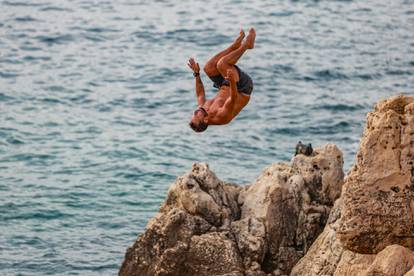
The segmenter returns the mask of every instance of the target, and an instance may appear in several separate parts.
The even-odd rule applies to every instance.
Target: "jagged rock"
[[[365,254],[360,254],[350,251],[344,249],[340,262],[339,262],[335,271],[332,275],[337,276],[346,276],[350,275],[355,276],[367,276],[366,271],[371,264],[375,258],[375,255]],[[381,275],[384,276],[386,275]]]
[[[295,263],[308,249],[314,240],[322,230],[334,201],[340,194],[343,178],[343,163],[342,154],[335,145],[315,149],[312,156],[298,155],[293,158],[291,165],[282,163],[272,165],[265,170],[255,183],[249,186],[241,187],[221,181],[211,172],[206,164],[194,164],[191,172],[177,179],[176,183],[171,186],[166,200],[155,217],[147,225],[145,233],[140,236],[132,247],[128,249],[119,275],[135,275],[150,276],[154,275],[187,276],[193,275],[206,276],[245,275],[254,276],[287,275]]]
[[[160,214],[149,222],[145,233],[135,242],[134,246],[128,249],[125,258],[125,260],[120,270],[120,275],[173,275],[180,270],[185,260],[182,256],[187,253],[190,242],[193,235],[200,235],[207,232],[212,226],[206,221],[200,217],[196,216],[192,216],[182,210],[175,208],[164,214]]]
[[[397,244],[414,249],[414,161],[414,97],[399,96],[377,103],[374,112],[368,113],[367,122],[355,164],[348,175],[344,187],[343,200],[344,204],[341,221],[337,234],[345,248],[360,253],[377,253],[388,245]]]
[[[255,269],[261,270],[260,264],[263,262],[264,256],[267,250],[266,236],[265,221],[254,218],[249,217],[244,219],[233,222],[231,226],[233,232],[236,238],[237,244],[241,254],[242,258],[249,268],[253,267]]]
[[[356,163],[347,176],[341,197],[335,204],[325,229],[313,244],[307,253],[295,266],[292,270],[291,275],[321,276],[326,275],[344,276],[349,275],[404,275],[412,267],[413,256],[410,250],[401,246],[391,244],[399,244],[413,249],[414,228],[413,165],[414,143],[414,97],[398,96],[377,104],[374,112],[368,114],[367,123],[357,156]],[[360,253],[378,253],[377,255]]]
[[[186,260],[185,271],[186,275],[198,275],[202,276],[221,275],[224,273],[231,273],[231,275],[239,275],[243,276],[243,271],[244,271],[241,258],[235,242],[229,237],[230,233],[220,233],[216,232],[192,237]]]
[[[327,223],[323,231],[314,242],[304,257],[300,259],[298,263],[294,267],[291,272],[290,276],[311,275],[332,275],[335,273],[337,266],[343,255],[344,250],[340,242],[336,236],[336,230],[338,226],[341,213],[342,202],[341,198],[339,198],[332,209]]]
[[[410,270],[405,274],[403,275],[406,276],[414,276],[414,265],[413,268]]]
[[[245,239],[255,241],[248,251],[250,256],[259,256],[252,260],[244,257],[244,265],[248,267],[254,262],[262,262],[262,270],[268,273],[276,271],[282,274],[288,274],[296,262],[300,259],[323,229],[334,201],[340,194],[343,178],[342,168],[343,164],[342,154],[335,145],[326,145],[325,147],[316,149],[313,156],[298,155],[293,158],[291,166],[284,163],[275,164],[265,169],[256,182],[241,192],[239,199],[241,205],[241,215],[242,221],[250,219],[250,221],[255,220],[257,225],[263,224],[267,234],[250,235],[245,231]],[[260,246],[263,240],[266,247]]]
[[[414,252],[406,248],[399,245],[390,245],[376,255],[375,259],[368,269],[366,270],[365,275],[370,276],[380,275],[389,276],[402,276],[412,268],[414,264]]]
[[[229,226],[230,221],[240,218],[240,210],[238,206],[237,199],[238,194],[241,188],[235,185],[227,184],[217,178],[215,174],[210,171],[207,164],[194,164],[191,172],[183,176],[178,178],[177,182],[170,188],[167,199],[161,208],[160,212],[164,213],[172,208],[180,208],[192,215],[196,215],[202,217],[212,225],[219,227],[223,225]]]
[[[414,252],[406,248],[399,245],[390,245],[376,255],[374,254],[359,254],[346,250],[342,258],[334,275],[337,276],[353,275],[360,276],[402,276],[414,266]]]
[[[387,247],[378,254],[361,254],[344,249],[336,235],[336,230],[338,227],[341,211],[342,200],[340,197],[336,202],[334,207],[331,212],[327,225],[322,233],[312,245],[307,253],[294,267],[291,272],[290,276],[298,276],[302,275],[311,276],[320,276],[324,275],[345,276],[403,276],[414,264],[414,252],[408,249],[398,245],[392,245]]]
[[[132,247],[128,249],[122,266],[119,275],[146,275],[150,276],[155,275],[159,276],[164,275],[196,275],[192,273],[197,270],[197,275],[221,275],[227,273],[233,273],[235,269],[241,270],[240,256],[234,256],[236,246],[234,240],[215,235],[211,236],[211,231],[216,231],[219,227],[224,231],[230,227],[230,221],[240,218],[240,210],[237,203],[237,197],[240,187],[222,182],[211,172],[206,164],[194,164],[191,172],[177,179],[176,183],[170,187],[167,198],[157,215],[148,222],[145,233],[141,235]],[[217,264],[203,267],[203,263],[198,263],[205,257],[202,245],[208,246],[211,252],[218,252],[215,259],[222,261],[223,265]],[[187,262],[193,259],[193,263]],[[211,244],[205,241],[210,240]]]

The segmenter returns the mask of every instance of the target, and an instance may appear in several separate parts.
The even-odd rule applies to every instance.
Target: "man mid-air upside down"
[[[192,58],[189,59],[188,65],[193,71],[196,82],[196,91],[198,107],[194,112],[189,124],[192,129],[197,132],[205,131],[209,125],[220,125],[227,124],[248,104],[253,88],[253,83],[251,78],[236,65],[237,62],[247,49],[253,49],[256,35],[254,28],[251,28],[245,40],[243,41],[245,35],[242,29],[238,38],[226,49],[222,51],[210,59],[204,67],[204,71],[213,82],[215,87],[219,89],[218,93],[211,100],[206,100],[205,95],[204,87],[199,73],[200,69],[199,64]]]

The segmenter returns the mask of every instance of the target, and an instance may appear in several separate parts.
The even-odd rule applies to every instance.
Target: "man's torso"
[[[237,96],[234,106],[231,109],[224,112],[219,112],[224,105],[226,101],[230,96],[231,91],[229,86],[221,86],[219,91],[214,98],[210,99],[205,102],[204,107],[209,115],[209,124],[214,125],[228,124],[233,118],[237,116],[240,111],[246,106],[250,99],[250,96],[242,94],[238,91]]]

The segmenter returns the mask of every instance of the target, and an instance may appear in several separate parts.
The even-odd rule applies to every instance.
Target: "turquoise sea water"
[[[351,166],[363,130],[365,115],[379,99],[401,92],[414,94],[414,2],[410,0],[382,1],[139,1],[128,0],[109,1],[93,1],[9,0],[0,2],[0,275],[116,275],[126,250],[143,230],[148,219],[154,215],[175,178],[189,170],[194,161],[207,161],[220,178],[230,182],[244,184],[254,181],[264,167],[275,161],[291,159],[297,141],[311,142],[315,146],[330,142],[336,143],[344,153],[346,170]],[[252,76],[255,86],[250,103],[230,125],[210,128],[204,134],[195,134],[188,126],[188,120],[195,105],[192,74],[186,67],[188,57],[193,56],[203,65],[207,59],[232,41],[240,27],[256,26],[257,34],[256,48],[245,55],[238,65]],[[214,95],[212,84],[203,74],[208,97]]]

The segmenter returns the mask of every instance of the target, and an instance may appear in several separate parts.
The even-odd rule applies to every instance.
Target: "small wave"
[[[33,22],[38,21],[38,20],[30,16],[26,16],[22,17],[16,17],[14,20],[18,22]]]
[[[358,78],[364,80],[371,80],[378,79],[383,76],[379,73],[370,73],[372,74],[366,73],[362,73],[364,74],[357,74],[353,77]]]
[[[408,75],[409,76],[413,75],[413,72],[412,71],[397,69],[392,69],[390,70],[386,70],[386,73],[387,75],[396,76]]]
[[[14,132],[12,131],[17,131],[17,129],[8,127],[0,127],[0,135],[1,137],[2,133],[7,133],[9,131]]]
[[[100,271],[111,270],[111,271],[119,268],[117,263],[110,264],[90,265],[81,265],[78,263],[74,264],[65,264],[65,266],[71,270],[68,271],[88,271],[95,272],[95,273]]]
[[[114,177],[119,178],[126,178],[124,179],[132,181],[143,180],[141,179],[147,175],[143,173],[142,173],[118,173],[114,175]]]
[[[100,222],[96,225],[100,228],[110,230],[115,229],[119,229],[123,228],[124,224],[125,223],[120,222],[106,221],[104,222]]]
[[[31,46],[21,46],[20,49],[24,51],[42,51],[43,49],[39,47]]]
[[[291,136],[297,136],[301,134],[300,128],[279,127],[281,128],[267,129],[266,132],[270,132],[270,134],[277,134]]]
[[[3,3],[4,5],[15,6],[33,7],[38,7],[46,5],[45,3],[34,3],[20,2],[12,1],[14,2],[8,1],[3,1]]]
[[[3,78],[13,78],[17,77],[17,74],[12,72],[1,72],[0,70],[0,77]]]
[[[324,70],[316,71],[313,75],[317,77],[319,79],[328,81],[333,80],[343,79],[347,79],[348,77],[344,74],[340,72],[333,70],[325,69],[327,70]]]
[[[144,98],[135,98],[133,99],[132,100],[132,104],[133,106],[138,108],[144,106],[148,103],[148,99]]]
[[[41,8],[40,11],[58,11],[73,12],[73,10],[68,8],[59,7],[53,6],[48,6],[50,7]]]
[[[55,122],[50,121],[48,122],[47,122],[41,125],[41,126],[48,127],[55,127],[59,126],[59,124]]]
[[[61,92],[66,90],[67,89],[63,86],[59,85],[53,85],[46,87],[47,92],[48,91],[57,92]]]
[[[94,27],[92,28],[85,28],[84,30],[88,32],[99,33],[112,32],[110,33],[118,32],[121,30],[108,28],[100,27]]]
[[[117,119],[112,122],[115,124],[127,126],[132,126],[130,127],[136,126],[140,126],[141,124],[137,119],[137,121],[121,119]]]
[[[66,35],[47,36],[41,35],[34,38],[43,43],[45,43],[49,45],[58,44],[64,44],[68,42],[70,42],[74,40],[73,36],[69,34],[64,34]]]
[[[2,218],[5,220],[47,220],[62,219],[66,218],[73,217],[73,215],[66,213],[61,212],[58,210],[36,210],[38,211],[24,213],[22,214],[14,214],[16,215],[11,214]]]
[[[77,103],[85,104],[93,102],[94,101],[88,98],[90,96],[82,94],[84,95],[73,96],[66,98],[68,100],[72,102]]]
[[[199,46],[204,47],[215,46],[219,45],[223,43],[230,43],[229,37],[221,34],[213,33],[206,38],[203,34],[210,31],[209,29],[177,29],[172,31],[168,31],[162,35],[163,39],[175,41],[178,43],[188,42],[186,43],[194,43]]]
[[[29,55],[24,57],[23,56],[23,60],[28,61],[48,61],[52,59],[49,57],[41,56],[37,56],[39,57]]]
[[[4,158],[0,160],[0,162],[11,162],[26,161],[39,160],[56,159],[56,157],[51,155],[45,154],[38,154],[28,153],[24,153],[22,154],[18,154],[9,156]]]
[[[13,137],[8,137],[6,140],[6,142],[10,143],[8,144],[17,145],[21,145],[25,143],[23,141]]]
[[[100,207],[99,204],[98,204],[94,202],[84,202],[83,200],[79,200],[80,198],[80,197],[76,197],[76,201],[67,201],[63,204],[67,207],[71,207],[70,208],[83,210],[85,209],[89,209],[91,210],[96,209]],[[82,197],[84,198],[90,198],[91,196],[92,195],[88,194],[84,196]],[[76,196],[70,195],[69,195],[66,197],[73,198]]]
[[[11,96],[7,95],[3,93],[0,93],[0,102],[4,102],[14,100],[15,98]]]
[[[282,11],[280,12],[273,12],[269,13],[269,16],[282,17],[288,17],[294,14],[296,12],[290,11]]]
[[[351,125],[349,122],[343,121],[338,122],[332,125],[317,125],[311,126],[306,129],[306,132],[313,135],[333,135],[338,133],[342,133],[342,134],[348,130],[350,130],[349,129]]]
[[[118,99],[113,99],[112,101],[108,102],[108,105],[113,106],[126,106],[127,101],[125,99],[121,98],[116,98]]]
[[[314,110],[320,110],[339,111],[353,111],[366,109],[364,108],[366,107],[360,104],[350,105],[344,104],[338,103],[340,104],[321,104],[311,108]]]
[[[360,12],[367,13],[372,12],[372,9],[368,8],[358,8],[351,11],[354,12],[358,12],[356,13]]]
[[[290,73],[295,72],[295,69],[292,67],[288,65],[278,64],[276,64],[272,66],[272,72],[276,74]]]
[[[104,104],[99,104],[94,107],[97,111],[102,112],[110,112],[112,111],[112,107],[109,106]]]
[[[160,41],[162,41],[162,33],[158,32],[140,31],[136,31],[138,32],[134,32],[130,35],[137,38],[145,40],[146,42],[153,43],[157,43]]]
[[[94,36],[84,35],[83,37],[88,40],[95,42],[102,42],[106,40],[107,39],[101,36]]]
[[[41,99],[41,102],[48,103],[59,104],[63,104],[63,103],[60,99],[54,98],[47,97],[49,98],[45,98]]]

